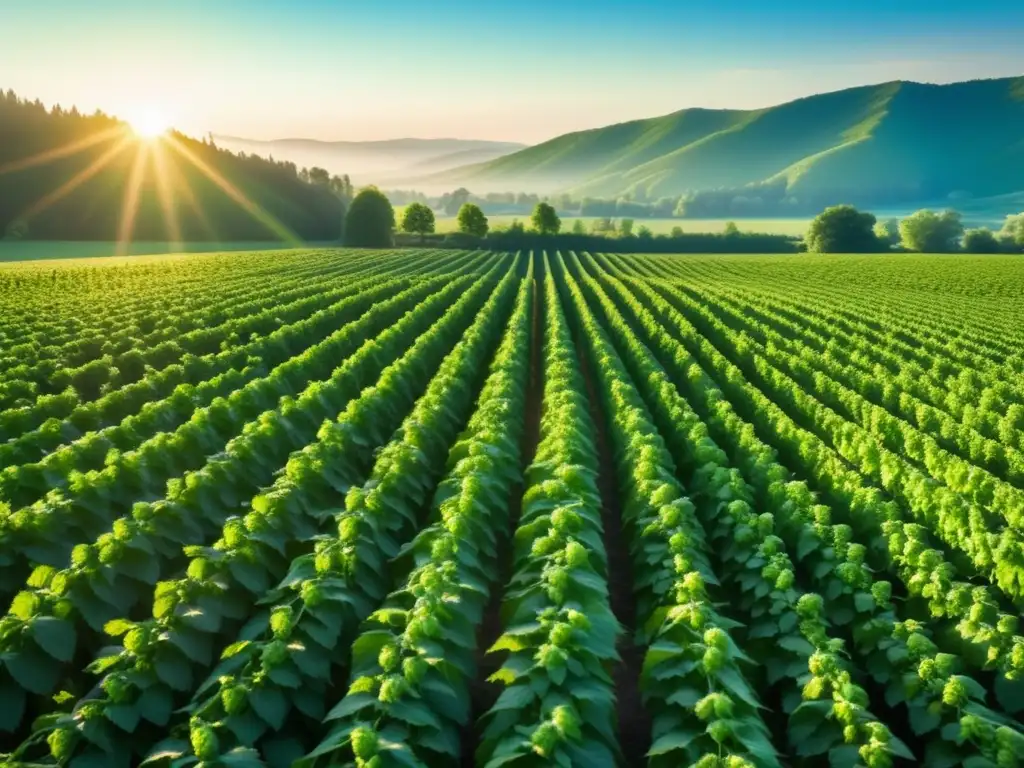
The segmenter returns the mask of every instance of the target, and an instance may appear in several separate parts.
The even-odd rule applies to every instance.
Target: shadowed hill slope
[[[21,100],[11,91],[0,93],[0,237],[58,240],[141,241],[253,241],[336,240],[340,235],[344,209],[342,200],[326,186],[307,183],[298,176],[295,164],[242,155],[176,133],[149,142],[134,136],[127,125],[101,113],[85,116],[73,109],[45,108],[41,103]]]

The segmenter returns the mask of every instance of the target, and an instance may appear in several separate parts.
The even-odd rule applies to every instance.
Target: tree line
[[[594,221],[590,233],[578,218],[570,232],[562,232],[562,221],[555,207],[546,201],[535,204],[528,225],[517,221],[500,230],[491,230],[486,213],[475,203],[463,202],[456,215],[458,234],[448,240],[462,246],[485,240],[489,248],[536,247],[560,236],[562,247],[582,247],[628,250],[692,252],[793,252],[800,250],[821,253],[872,253],[896,250],[935,253],[958,252],[979,253],[1024,252],[1024,213],[1008,217],[998,233],[986,228],[965,229],[959,212],[921,210],[902,219],[877,220],[875,216],[849,205],[830,206],[813,219],[802,242],[784,236],[740,233],[735,223],[729,222],[721,234],[686,234],[676,226],[669,236],[656,236],[644,225],[634,231],[634,220],[622,219],[616,227],[608,217]],[[353,246],[391,247],[396,229],[425,243],[436,230],[436,215],[428,204],[416,201],[406,206],[398,223],[388,195],[371,186],[358,194],[349,210],[346,243]],[[567,238],[580,245],[568,246]]]
[[[321,169],[298,169],[294,163],[229,152],[207,139],[199,141],[176,133],[152,143],[132,139],[128,125],[99,111],[91,114],[19,98],[13,91],[0,92],[0,237],[48,240],[116,240],[125,234],[128,208],[135,208],[129,233],[135,241],[262,241],[281,240],[284,232],[306,241],[338,241],[346,208],[354,190],[346,176],[332,176]],[[136,181],[138,190],[133,207],[130,192]]]
[[[798,197],[792,194],[783,179],[735,187],[727,187],[690,191],[677,196],[649,196],[641,186],[612,198],[589,196],[575,197],[569,193],[542,195],[524,192],[493,192],[478,195],[463,187],[438,195],[430,195],[414,190],[384,190],[386,194],[396,207],[420,202],[450,217],[455,216],[461,205],[468,202],[476,204],[486,213],[494,215],[529,215],[539,202],[550,203],[561,215],[593,218],[724,219],[749,217],[766,218],[800,217],[815,214],[844,194],[838,190],[821,190],[803,193]],[[876,189],[862,200],[853,200],[857,204],[894,206],[904,202],[905,194],[901,192],[890,195]],[[928,190],[921,190],[922,200]]]
[[[851,205],[839,205],[827,208],[812,220],[805,237],[805,244],[808,251],[820,253],[870,253],[896,250],[927,253],[946,253],[961,252],[981,254],[1012,253],[1024,253],[1024,213],[1008,216],[1000,230],[996,231],[986,228],[964,228],[961,213],[952,210],[940,211],[920,210],[902,219],[877,220],[873,214],[861,211]]]
[[[570,231],[563,231],[561,218],[554,206],[546,202],[536,202],[527,223],[514,221],[507,227],[491,228],[486,213],[475,203],[463,202],[456,213],[457,231],[436,240],[436,218],[434,210],[426,203],[416,201],[406,205],[399,222],[388,195],[374,187],[367,187],[356,195],[347,213],[345,227],[345,244],[352,247],[388,248],[396,244],[396,232],[408,237],[407,244],[422,245],[428,243],[443,247],[485,247],[497,250],[521,250],[547,247],[568,250],[599,250],[619,252],[776,253],[792,253],[800,249],[797,240],[786,236],[740,232],[734,223],[729,223],[721,233],[684,233],[678,226],[668,235],[655,235],[645,225],[634,229],[633,219],[623,219],[614,227],[609,219],[599,220],[590,232],[578,218]]]

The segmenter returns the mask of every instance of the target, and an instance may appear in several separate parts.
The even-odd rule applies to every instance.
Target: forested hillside
[[[574,195],[610,198],[627,193],[640,200],[689,195],[690,214],[706,215],[813,210],[839,201],[874,206],[946,199],[959,200],[1017,192],[1024,184],[1024,77],[943,85],[895,82],[816,95],[767,109],[749,111],[688,109],[664,117],[634,121],[565,135],[488,163],[467,166],[448,173],[443,180],[478,191],[520,189],[542,192],[567,191]]]
[[[149,142],[135,136],[127,125],[101,113],[90,115],[22,100],[10,91],[0,94],[0,235],[59,240],[118,240],[129,234],[135,240],[305,240],[336,240],[340,234],[344,205],[326,177],[321,184],[302,178],[295,164],[236,154],[176,133]]]

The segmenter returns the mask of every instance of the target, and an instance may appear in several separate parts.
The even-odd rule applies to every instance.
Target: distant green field
[[[686,219],[664,218],[662,219],[634,219],[634,232],[641,226],[646,226],[655,234],[669,234],[673,227],[679,226],[687,233],[717,233],[723,231],[728,219]],[[736,219],[735,222],[742,232],[751,232],[797,236],[801,236],[810,220],[809,218],[768,218],[766,219]],[[492,228],[508,227],[515,219],[529,227],[529,215],[494,215],[487,217]],[[598,217],[574,217],[562,216],[562,231],[570,231],[576,221],[582,220],[589,233],[592,222]],[[457,231],[457,223],[454,217],[439,217],[436,222],[437,232],[442,233]],[[396,214],[400,222],[400,209]]]
[[[118,243],[85,241],[71,242],[49,241],[0,241],[0,262],[13,262],[37,260],[108,258],[120,256],[164,255],[182,253],[205,253],[231,251],[249,251],[282,249],[286,247],[270,242],[231,242],[227,243],[207,242],[172,243],[162,242],[138,242],[130,244],[126,250],[119,250]],[[298,247],[309,247],[314,244],[306,244]]]

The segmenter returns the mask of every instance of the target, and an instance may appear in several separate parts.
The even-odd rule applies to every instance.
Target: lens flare
[[[137,137],[143,140],[155,140],[165,135],[171,127],[166,118],[158,109],[143,109],[128,118],[128,123]]]

